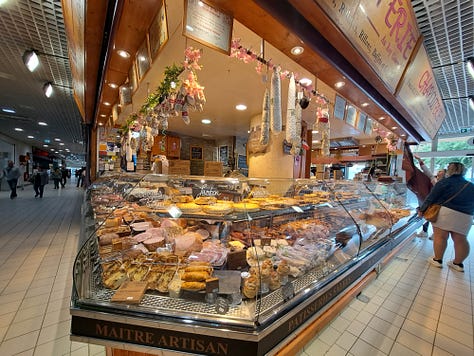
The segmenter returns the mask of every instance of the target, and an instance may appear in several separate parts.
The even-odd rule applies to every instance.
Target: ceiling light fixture
[[[45,122],[40,121],[39,123],[38,121],[38,125],[43,126],[47,126],[49,125]]]
[[[18,128],[18,127],[13,130],[20,132],[25,131],[21,128]]]
[[[114,89],[118,88],[118,85],[114,83],[108,83],[108,86]]]
[[[345,82],[341,81],[340,82],[336,82],[334,85],[337,89],[342,88],[345,84]]]
[[[209,119],[203,119],[200,121],[204,124],[210,124],[211,122],[211,120]]]
[[[469,57],[466,61],[466,66],[467,70],[473,79],[474,77],[474,57]]]
[[[15,114],[17,112],[13,109],[5,108],[2,108],[2,110],[3,112]]]
[[[123,58],[129,58],[130,56],[130,55],[127,51],[123,50],[119,50],[118,49],[117,54]]]
[[[29,139],[33,139],[35,137],[31,135],[30,135],[26,137]]]
[[[69,59],[68,57],[60,56],[52,54],[45,53],[34,49],[30,49],[25,51],[22,57],[24,63],[30,72],[32,72],[38,67],[39,63],[39,57],[37,56],[47,56],[66,60],[70,60]]]
[[[301,79],[297,82],[301,85],[305,87],[306,87],[312,84],[312,80],[308,78],[307,79],[306,77]]]
[[[52,83],[48,82],[43,85],[43,91],[46,97],[49,98],[52,96],[53,92],[53,90]]]
[[[31,73],[32,72],[36,69],[39,64],[39,59],[37,54],[36,51],[32,50],[26,50],[23,55],[22,58],[25,65],[28,69]]]
[[[361,104],[362,107],[366,107],[369,106],[369,103],[365,102]]]
[[[294,47],[290,50],[291,54],[296,55],[300,55],[304,52],[304,48],[300,46],[296,46]]]
[[[241,111],[243,111],[247,109],[247,106],[243,104],[239,104],[235,106],[236,110]]]

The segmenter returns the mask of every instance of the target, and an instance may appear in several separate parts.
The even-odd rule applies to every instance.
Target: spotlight
[[[26,50],[23,55],[23,60],[25,65],[28,69],[31,73],[32,72],[36,69],[39,64],[39,61],[38,56],[35,50]]]
[[[44,93],[47,98],[50,98],[53,93],[53,88],[52,83],[48,82],[44,84],[43,89]]]
[[[466,61],[466,66],[467,70],[473,79],[474,77],[474,57],[469,57]]]

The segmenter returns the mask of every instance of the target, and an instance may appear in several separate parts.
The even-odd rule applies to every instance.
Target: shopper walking
[[[463,262],[469,254],[470,246],[467,237],[473,222],[474,206],[474,184],[466,180],[464,177],[466,170],[463,164],[459,162],[450,162],[446,172],[446,177],[437,183],[424,201],[419,210],[420,217],[430,205],[434,203],[442,205],[438,215],[437,221],[432,223],[433,229],[433,242],[434,256],[428,260],[433,265],[437,267],[442,267],[444,253],[447,247],[447,242],[450,235],[453,241],[455,256],[453,260],[446,264],[451,268],[460,272],[464,272],[464,267]]]
[[[43,196],[44,190],[44,186],[49,183],[48,172],[41,167],[38,167],[38,171],[34,174],[33,185],[34,183],[35,198],[39,197],[42,198]]]
[[[83,167],[79,169],[76,169],[75,175],[77,179],[77,183],[76,186],[78,187],[83,185],[83,172],[84,168]]]
[[[17,197],[17,188],[18,180],[21,174],[21,172],[19,168],[15,166],[13,161],[9,159],[7,166],[3,171],[3,177],[5,177],[9,186],[11,191],[10,195],[10,199],[13,199]]]
[[[51,179],[53,180],[54,184],[54,189],[59,189],[59,186],[62,176],[61,172],[59,168],[60,167],[55,167],[51,173]]]
[[[69,176],[69,172],[65,165],[61,169],[61,187],[64,188],[67,181],[67,179]]]

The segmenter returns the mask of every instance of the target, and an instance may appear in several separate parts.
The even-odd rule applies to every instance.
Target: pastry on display
[[[222,203],[217,203],[210,205],[202,205],[202,210],[206,213],[212,215],[223,215],[231,213],[234,209],[233,207],[233,203],[229,202],[224,202]]]
[[[238,202],[240,203],[235,203],[234,202],[233,207],[236,212],[256,212],[260,210],[260,206],[258,204],[254,203]]]
[[[176,203],[176,206],[185,214],[193,214],[197,213],[201,211],[201,206],[193,202],[189,202],[187,203]]]
[[[217,202],[217,198],[215,197],[199,196],[201,197],[196,197],[193,202],[199,205],[209,205],[214,204]]]

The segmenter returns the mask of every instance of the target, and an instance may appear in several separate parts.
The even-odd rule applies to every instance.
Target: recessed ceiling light
[[[209,119],[203,119],[200,121],[204,124],[210,124],[211,122],[211,120]]]
[[[130,56],[130,55],[127,51],[123,50],[119,50],[118,49],[117,54],[123,58],[129,58]]]
[[[235,106],[236,110],[243,111],[247,109],[247,106],[243,104],[239,104]]]
[[[2,108],[2,111],[8,113],[15,113],[17,112],[13,109],[6,108]]]
[[[304,52],[304,48],[300,46],[296,46],[294,47],[290,50],[291,54],[296,55],[300,55]]]
[[[103,104],[107,106],[110,106],[112,104],[108,102],[104,102]]]
[[[35,137],[31,135],[30,135],[28,136],[27,137],[27,138],[32,139]]]
[[[50,147],[46,144],[43,144],[43,147]]]
[[[334,85],[335,87],[339,89],[340,88],[342,88],[345,84],[345,82],[341,81],[340,82],[336,82]]]
[[[305,87],[310,85],[312,84],[312,80],[308,78],[304,77],[306,78],[303,78],[298,81],[300,85],[305,86]]]
[[[64,143],[60,142],[62,143],[59,143],[60,146],[64,146]]]
[[[38,125],[43,126],[47,126],[49,125],[45,122],[40,121],[39,123],[38,121]]]
[[[114,89],[118,88],[118,85],[114,83],[108,83],[108,86]]]
[[[319,131],[317,130],[312,130],[312,133],[315,134],[319,133]]]
[[[104,114],[100,114],[100,117],[106,117],[106,115]]]
[[[395,130],[399,128],[395,126],[394,126],[390,128],[393,130]]]
[[[22,128],[16,128],[13,130],[21,132],[24,131]]]
[[[56,138],[53,140],[58,142],[62,140],[59,138]]]
[[[383,116],[379,117],[379,120],[384,120],[385,118],[386,117]]]
[[[366,107],[369,106],[369,103],[365,102],[361,104],[362,107]]]
[[[103,123],[101,122],[99,122],[99,126],[103,126]]]
[[[405,134],[401,134],[401,136],[405,137],[407,135]]]

